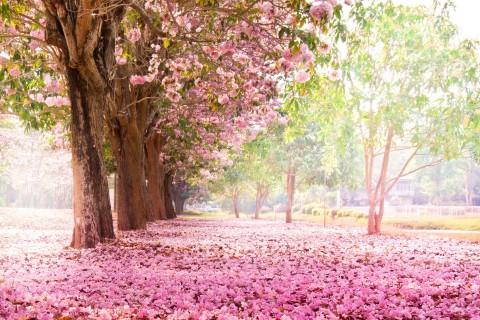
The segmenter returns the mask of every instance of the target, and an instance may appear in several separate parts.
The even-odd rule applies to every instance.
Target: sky
[[[454,0],[456,8],[454,12],[452,12],[452,19],[459,28],[460,37],[465,38],[472,38],[480,41],[480,20],[479,16],[480,8],[480,0]],[[396,3],[408,5],[415,5],[422,4],[427,6],[431,6],[434,0],[394,0],[395,4]]]

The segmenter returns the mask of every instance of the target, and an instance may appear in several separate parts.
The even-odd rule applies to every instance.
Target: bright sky
[[[452,12],[452,19],[459,28],[459,33],[462,38],[472,38],[480,40],[480,20],[479,16],[480,8],[480,0],[454,0],[456,7],[455,12]],[[433,0],[394,0],[395,3],[399,3],[409,5],[415,5],[422,4],[428,6],[426,7],[433,5]]]

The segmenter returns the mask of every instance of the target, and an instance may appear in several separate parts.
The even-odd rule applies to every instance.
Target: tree
[[[385,197],[400,178],[426,167],[433,166],[447,159],[459,156],[466,145],[466,136],[461,129],[467,103],[462,97],[462,86],[471,87],[475,77],[466,77],[462,75],[475,73],[476,63],[471,42],[460,43],[456,40],[456,30],[448,18],[448,11],[443,10],[439,16],[433,16],[426,7],[394,6],[391,1],[365,7],[359,6],[354,13],[359,17],[346,40],[345,55],[339,59],[344,75],[342,79],[344,86],[340,91],[340,107],[351,110],[362,140],[365,169],[365,185],[370,206],[368,221],[368,234],[379,233],[384,210]],[[408,154],[398,173],[389,171],[392,156],[400,152]],[[437,156],[419,166],[415,166],[413,159],[425,153]],[[333,76],[331,80],[341,80]]]
[[[231,199],[235,218],[240,218],[239,211],[239,198],[241,194],[245,192],[247,188],[246,181],[247,177],[246,174],[247,172],[245,166],[249,165],[240,156],[235,157],[232,165],[225,168],[218,179],[211,181],[209,185],[209,190],[214,193],[223,195]]]
[[[105,124],[118,165],[120,185],[119,229],[146,228],[146,215],[144,194],[143,149],[139,144],[154,116],[149,111],[151,105],[163,100],[170,100],[170,111],[179,110],[178,106],[197,104],[216,111],[227,109],[225,120],[246,113],[254,113],[263,108],[271,108],[275,105],[276,86],[285,70],[290,71],[293,67],[308,68],[308,59],[319,44],[314,32],[325,27],[333,16],[339,16],[340,7],[329,0],[311,4],[300,1],[284,1],[249,3],[200,1],[193,3],[143,2],[77,1],[17,1],[1,7],[4,49],[15,64],[2,68],[2,76],[13,83],[22,78],[21,69],[32,78],[20,86],[11,87],[7,94],[7,98],[18,103],[22,94],[39,105],[69,106],[70,116],[71,144],[73,159],[75,229],[72,243],[74,247],[92,247],[97,243],[114,237],[102,151]],[[47,66],[59,79],[64,81],[69,100],[59,96],[44,99],[39,90],[52,88],[52,81],[35,81],[45,73],[41,69]],[[302,47],[302,61],[281,61],[280,55],[299,51],[303,41],[309,45]],[[22,55],[34,57],[35,64],[25,64]],[[124,56],[116,42],[117,38],[126,49]],[[242,74],[232,81],[231,75],[240,70]],[[138,46],[126,45],[125,38],[132,43],[138,42]],[[202,52],[206,60],[191,52]],[[129,56],[133,57],[130,63],[122,68]],[[128,189],[134,193],[132,197],[126,197]],[[202,70],[199,76],[194,72],[196,68]],[[151,186],[160,185],[152,180]]]

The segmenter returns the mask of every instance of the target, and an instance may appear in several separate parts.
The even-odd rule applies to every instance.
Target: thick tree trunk
[[[144,186],[145,182],[143,168],[143,155],[143,137],[138,128],[135,121],[131,118],[123,117],[119,114],[117,125],[110,132],[110,139],[112,143],[113,150],[117,160],[118,184],[118,200],[117,204],[118,230],[133,230],[146,228],[147,213],[144,195]]]
[[[165,174],[164,183],[164,189],[165,205],[168,219],[172,219],[176,217],[175,208],[174,210],[173,201],[173,177],[174,173],[170,171],[171,172],[169,172]]]
[[[160,164],[159,157],[160,149],[162,140],[159,134],[154,132],[150,136],[145,143],[146,167],[147,188],[153,211],[153,216],[155,220],[166,220],[167,216],[165,202],[164,184],[165,174],[165,168]]]
[[[71,143],[74,187],[74,230],[71,245],[76,248],[92,248],[98,243],[110,238],[114,238],[113,224],[110,205],[106,172],[103,161],[101,148],[102,144],[100,132],[102,131],[102,118],[98,115],[102,109],[103,101],[99,101],[99,97],[90,92],[87,84],[77,70],[67,67],[67,72],[71,105],[72,120],[71,122],[72,144]]]
[[[173,186],[173,191],[175,210],[177,216],[183,214],[184,210],[184,204],[186,200],[187,199],[186,194],[188,187],[188,185],[181,175],[177,174],[175,177],[175,182]]]

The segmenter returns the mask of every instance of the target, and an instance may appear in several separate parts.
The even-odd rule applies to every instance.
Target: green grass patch
[[[428,230],[451,230],[474,231],[480,231],[480,217],[466,216],[444,217],[446,216],[431,216],[429,217],[419,217],[397,218],[384,218],[383,224],[394,226],[403,229]]]

